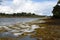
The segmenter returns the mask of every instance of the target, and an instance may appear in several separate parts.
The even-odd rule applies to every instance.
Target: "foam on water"
[[[39,27],[38,25],[34,25],[24,24],[17,24],[13,25],[5,26],[0,26],[0,29],[4,30],[2,28],[6,29],[7,31],[11,33],[15,36],[18,36],[24,33],[25,32],[31,32],[35,31],[36,28],[40,28]],[[7,32],[6,34],[8,34]]]

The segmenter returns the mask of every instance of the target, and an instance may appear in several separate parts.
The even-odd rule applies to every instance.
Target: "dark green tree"
[[[58,18],[60,18],[60,0],[59,0],[57,4],[54,8],[52,12],[53,13],[53,17]]]

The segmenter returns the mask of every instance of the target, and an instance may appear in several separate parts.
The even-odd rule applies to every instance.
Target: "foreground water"
[[[28,21],[28,20],[24,22],[20,21],[22,22],[18,22],[16,21],[17,22],[11,21],[15,23],[11,24],[9,24],[11,22],[7,21],[9,22],[8,25],[7,24],[3,25],[0,25],[0,40],[60,40],[60,19],[44,19],[36,18],[38,19],[32,18],[33,19],[32,21],[30,17],[30,19],[28,18],[30,21]],[[3,31],[3,29],[4,29],[4,30]]]
[[[32,25],[31,25],[26,22],[29,22],[34,21],[40,19],[38,18],[0,18],[0,38],[3,37],[1,38],[7,37],[16,38],[25,33],[27,33],[29,34],[24,34],[27,35],[31,35],[29,33],[32,32],[34,32],[36,28],[39,28],[39,26],[34,24]],[[27,36],[24,38],[20,40],[23,40],[27,38]],[[30,37],[28,36],[28,40]],[[31,39],[33,40],[35,38]],[[4,29],[4,30],[3,31],[3,29]]]

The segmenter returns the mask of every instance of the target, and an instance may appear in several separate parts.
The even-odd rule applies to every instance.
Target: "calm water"
[[[31,21],[39,19],[37,18],[0,18],[0,25],[6,25],[18,23],[30,22]]]

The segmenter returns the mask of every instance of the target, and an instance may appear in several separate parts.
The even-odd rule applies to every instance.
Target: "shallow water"
[[[23,23],[24,22],[16,23],[14,25],[2,25],[2,26],[0,26],[0,31],[3,31],[3,32],[0,33],[0,39],[1,37],[12,37],[13,39],[18,37],[18,40],[60,40],[60,19],[42,19],[42,20],[40,19],[38,20],[36,19],[36,21],[33,20],[32,22],[31,21],[27,23],[25,22]],[[3,30],[3,29],[5,29]],[[5,31],[4,31],[5,30]]]
[[[30,22],[31,21],[39,19],[37,18],[0,18],[0,25],[8,25],[18,23]]]
[[[30,36],[26,36],[20,39],[18,40],[36,40],[36,38],[31,38]]]
[[[31,33],[29,32],[34,32],[36,28],[40,28],[39,27],[38,25],[33,25],[35,24],[31,25],[25,23],[28,22],[34,21],[40,19],[38,18],[0,18],[0,29],[2,32],[0,34],[0,38],[3,37],[9,37],[16,38],[25,33],[26,32]],[[30,35],[29,37],[30,34],[26,34],[29,35],[25,37],[18,40],[27,40],[25,39],[30,40],[35,40],[35,38],[30,38]],[[4,30],[3,31],[3,29],[4,29]]]

